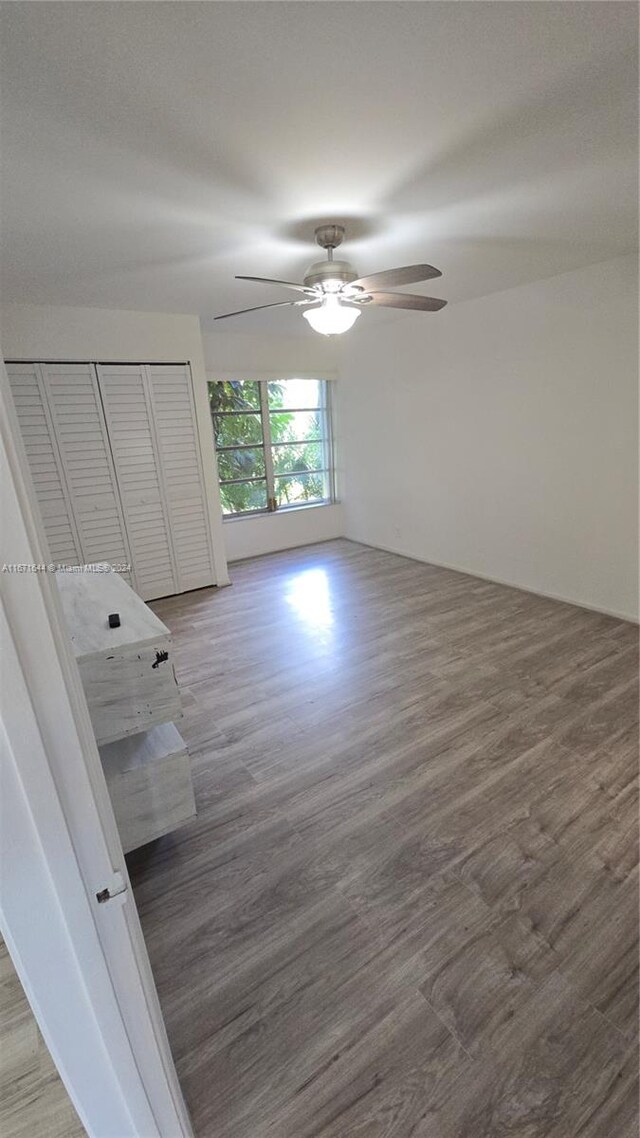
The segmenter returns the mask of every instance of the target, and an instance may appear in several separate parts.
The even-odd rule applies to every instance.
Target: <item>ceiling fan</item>
[[[327,250],[327,261],[318,261],[311,265],[302,284],[250,276],[237,276],[236,279],[279,285],[303,294],[305,299],[275,302],[217,316],[216,321],[271,307],[293,306],[305,308],[302,314],[314,330],[325,335],[341,334],[351,328],[360,314],[362,308],[369,305],[432,312],[438,311],[447,304],[445,300],[417,295],[384,291],[388,288],[433,279],[442,275],[438,269],[426,264],[406,266],[384,271],[359,278],[349,261],[333,259],[333,251],[344,241],[344,226],[329,223],[315,229],[315,237],[318,245]]]

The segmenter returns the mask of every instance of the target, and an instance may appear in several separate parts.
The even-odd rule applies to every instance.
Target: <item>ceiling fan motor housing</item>
[[[310,266],[304,278],[304,284],[308,287],[321,286],[328,281],[334,281],[339,282],[339,286],[355,281],[359,276],[348,261],[337,260],[329,261],[325,260],[316,262]],[[330,289],[326,291],[334,291]]]

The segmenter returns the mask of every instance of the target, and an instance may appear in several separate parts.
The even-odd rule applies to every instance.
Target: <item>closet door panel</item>
[[[98,365],[99,381],[136,577],[137,589],[142,598],[147,600],[176,593],[178,588],[171,547],[169,527],[147,387],[145,365],[108,365]]]
[[[63,467],[52,428],[40,364],[30,363],[6,364],[20,427],[52,560],[56,563],[74,565],[84,560],[70,505]]]
[[[87,563],[105,561],[118,565],[130,563],[130,556],[94,367],[90,364],[48,364],[42,366],[51,413],[82,551],[82,560]]]
[[[190,370],[187,365],[148,365],[147,372],[157,438],[167,502],[170,528],[180,591],[211,585],[215,579],[193,398]]]
[[[135,365],[75,363],[11,364],[9,370],[21,428],[53,561],[74,564],[99,561],[132,565],[131,583],[145,600],[216,583],[190,371],[188,365]]]

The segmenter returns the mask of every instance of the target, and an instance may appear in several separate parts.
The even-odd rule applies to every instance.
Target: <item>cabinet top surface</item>
[[[105,651],[167,639],[170,635],[168,628],[122,578],[106,564],[84,567],[82,572],[57,571],[56,578],[66,621],[76,657],[81,658],[93,655],[102,655]],[[119,613],[120,627],[109,628],[108,618],[111,613]]]

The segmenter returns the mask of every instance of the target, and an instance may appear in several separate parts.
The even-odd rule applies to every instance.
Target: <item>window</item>
[[[223,515],[228,516],[324,503],[332,500],[332,469],[329,400],[329,383],[321,380],[288,379],[275,381],[246,381],[238,380],[209,382],[209,397],[215,437]]]

